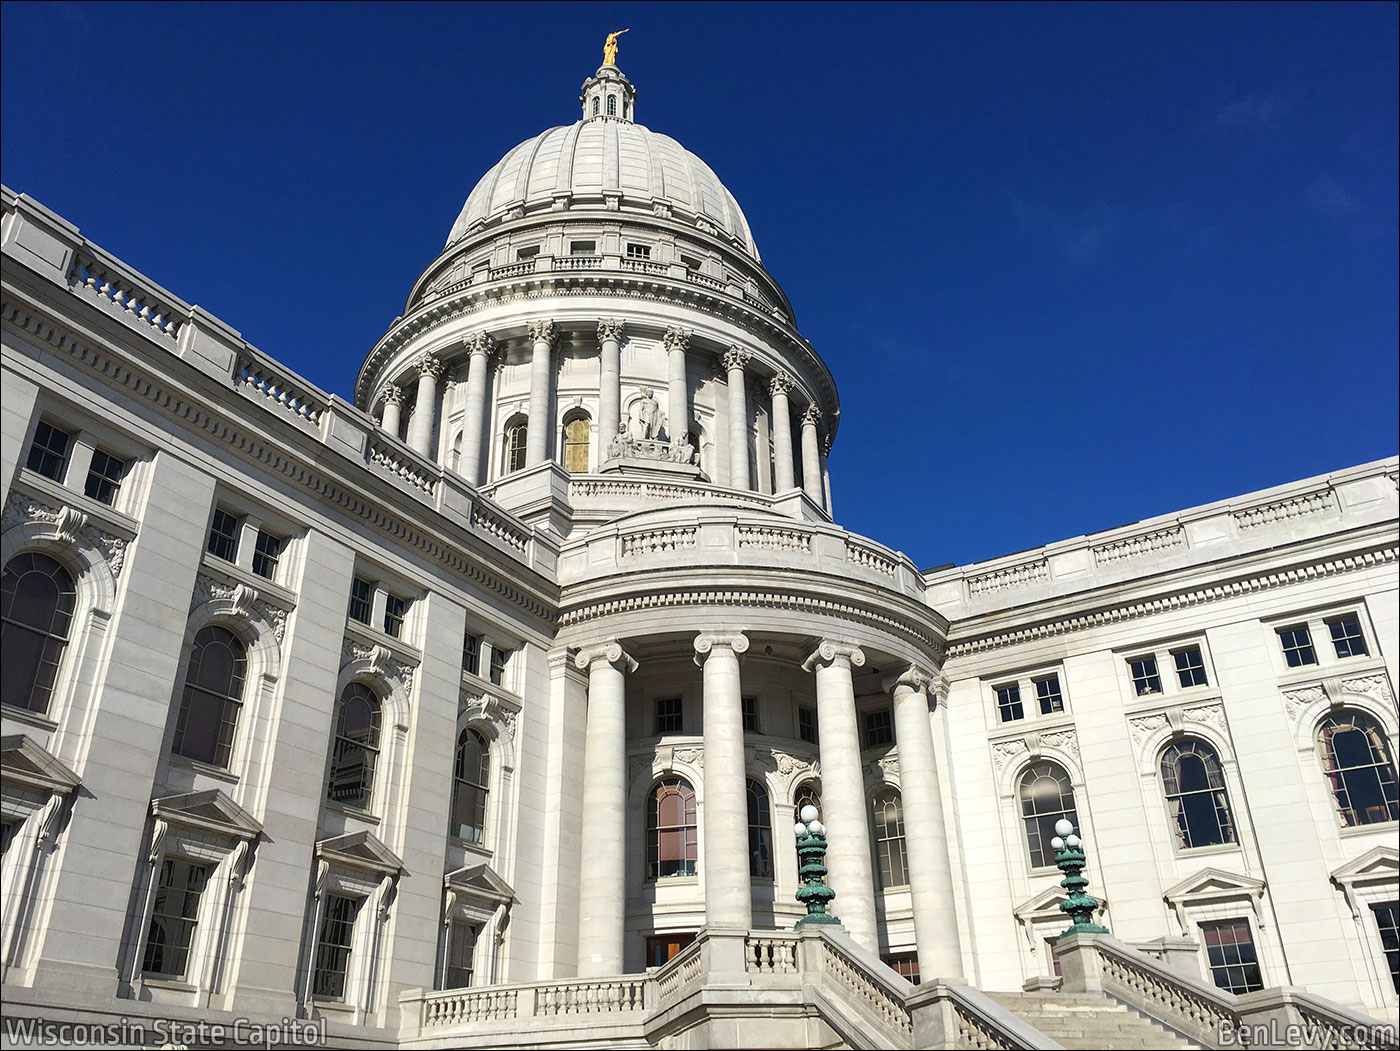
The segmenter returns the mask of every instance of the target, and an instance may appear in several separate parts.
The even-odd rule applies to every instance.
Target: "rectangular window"
[[[570,242],[570,255],[589,255],[596,254],[597,248],[595,240],[576,240]]]
[[[491,650],[489,673],[489,679],[492,684],[499,686],[503,684],[510,656],[510,651],[501,646],[493,644]]]
[[[401,637],[405,620],[410,605],[409,600],[390,594],[386,596],[384,627],[385,634],[395,638]]]
[[[373,592],[373,583],[357,576],[353,578],[348,615],[350,619],[365,624],[369,624],[372,616]]]
[[[680,259],[687,270],[694,271],[699,271],[701,268],[701,260],[692,256],[681,254]]]
[[[1396,991],[1400,993],[1400,901],[1393,901],[1372,906],[1386,960]]]
[[[649,260],[651,256],[651,247],[645,244],[633,243],[628,243],[626,250],[627,257],[633,259]]]
[[[539,246],[531,246],[517,250],[516,257],[518,261],[523,261],[534,258],[539,255],[540,250]]]
[[[470,987],[472,983],[474,956],[478,932],[478,928],[462,920],[454,919],[450,924],[449,935],[448,957],[443,989],[456,989]]]
[[[0,822],[0,858],[6,853],[17,834],[19,827],[18,821],[5,820]]]
[[[800,739],[809,743],[817,744],[817,713],[815,708],[803,706],[798,708],[798,731]]]
[[[1035,680],[1035,687],[1041,715],[1047,715],[1064,712],[1063,697],[1057,675],[1052,675],[1042,679]]]
[[[479,661],[481,640],[480,636],[467,633],[464,638],[463,657],[463,667],[464,671],[474,676],[479,676]]]
[[[84,490],[88,497],[110,506],[114,505],[127,467],[127,462],[111,455],[100,449],[95,449],[93,454]]]
[[[257,535],[252,563],[253,572],[268,579],[275,579],[280,558],[286,543],[286,539],[260,529]]]
[[[1200,927],[1207,953],[1212,978],[1217,986],[1232,993],[1241,994],[1262,989],[1263,983],[1248,922],[1242,919],[1203,923]]]
[[[1198,647],[1191,647],[1186,649],[1173,652],[1173,657],[1181,688],[1189,688],[1208,684],[1201,651]]]
[[[1046,939],[1044,944],[1047,959],[1050,961],[1053,975],[1057,976],[1062,976],[1062,972],[1061,963],[1059,957],[1055,954],[1054,949],[1056,939]]]
[[[885,746],[893,744],[893,730],[891,713],[887,710],[869,712],[864,715],[865,747]]]
[[[911,984],[918,985],[920,981],[917,952],[893,954],[883,957],[883,962]]]
[[[655,733],[659,736],[671,734],[681,734],[683,730],[683,716],[682,699],[678,697],[658,698],[655,702]]]
[[[143,958],[142,972],[168,978],[182,979],[186,974],[188,959],[197,923],[199,901],[209,875],[209,866],[194,864],[179,858],[166,857],[162,862]]]
[[[659,967],[663,966],[687,947],[695,941],[695,932],[689,932],[654,936],[648,936],[646,944],[646,966],[651,967]]]
[[[1350,615],[1326,621],[1338,658],[1367,655],[1368,651],[1357,616]]]
[[[1307,626],[1300,625],[1278,631],[1279,638],[1288,667],[1295,667],[1317,664],[1317,658]]]
[[[62,482],[71,438],[70,434],[41,421],[37,426],[33,442],[29,450],[26,465],[29,469],[55,481]]]
[[[741,707],[743,728],[746,733],[760,733],[757,697],[741,697]]]
[[[1146,656],[1129,661],[1133,685],[1137,695],[1142,696],[1161,693],[1163,688],[1156,661],[1155,656]]]
[[[1019,720],[1024,717],[1024,712],[1018,684],[1011,684],[996,688],[998,712],[1001,723]]]
[[[346,978],[349,964],[355,919],[361,904],[359,900],[337,895],[328,895],[316,948],[313,970],[312,998],[342,1002],[345,998]]]
[[[236,561],[238,542],[242,518],[216,507],[207,544],[207,550],[210,554],[231,562]]]

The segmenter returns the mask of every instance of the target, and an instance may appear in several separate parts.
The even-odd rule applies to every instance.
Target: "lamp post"
[[[806,907],[807,913],[794,926],[799,929],[808,924],[839,924],[839,920],[825,910],[837,893],[825,884],[824,879],[828,871],[824,863],[827,846],[824,824],[819,820],[819,813],[815,806],[807,803],[800,812],[801,820],[794,825],[800,862],[799,874],[803,882],[794,896]]]
[[[1052,838],[1051,845],[1055,852],[1057,867],[1066,875],[1060,884],[1068,893],[1059,906],[1074,922],[1061,936],[1080,933],[1108,933],[1108,929],[1093,922],[1093,913],[1101,903],[1083,892],[1089,881],[1081,874],[1087,860],[1082,848],[1082,840],[1074,831],[1073,823],[1062,818],[1055,825],[1056,836]]]

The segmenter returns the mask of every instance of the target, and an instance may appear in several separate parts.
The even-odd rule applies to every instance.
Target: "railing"
[[[1186,542],[1184,529],[1180,526],[1173,526],[1168,528],[1112,541],[1092,548],[1096,564],[1103,565],[1141,557],[1159,552],[1172,550],[1184,546]]]
[[[472,510],[471,522],[473,526],[493,536],[522,553],[526,551],[531,535],[531,530],[480,502],[474,502]]]
[[[635,481],[582,479],[569,481],[569,496],[571,501],[578,499],[604,499],[615,498],[670,501],[691,500],[738,501],[765,507],[772,506],[772,499],[761,494],[711,487],[698,484],[639,480]]]
[[[798,973],[797,948],[797,935],[751,935],[746,938],[745,955],[746,973],[781,974]]]
[[[861,543],[853,538],[846,538],[846,558],[852,564],[864,567],[891,578],[896,576],[898,563],[873,546]]]
[[[598,256],[561,256],[554,259],[554,269],[558,271],[565,270],[587,270],[600,269],[602,265],[602,259]]]
[[[686,280],[691,283],[715,290],[720,291],[725,291],[727,287],[725,282],[705,274],[691,270],[686,271]]]
[[[703,941],[697,940],[670,960],[655,976],[658,1005],[665,1005],[676,999],[683,990],[700,977],[703,972]]]
[[[592,1014],[609,1014],[639,1012],[647,1010],[646,991],[648,980],[644,977],[623,977],[619,979],[568,981],[539,986],[535,993],[535,1017],[548,1016]]]
[[[156,335],[168,338],[173,341],[177,338],[180,325],[177,319],[184,311],[148,290],[140,288],[131,275],[119,267],[106,264],[90,253],[81,250],[75,253],[71,279],[75,286],[91,297],[118,308],[133,319],[150,327]]]
[[[1337,510],[1336,498],[1331,488],[1300,494],[1269,503],[1236,511],[1233,516],[1241,529],[1246,530],[1293,518],[1302,517]]]
[[[489,279],[493,280],[533,274],[536,269],[536,261],[533,257],[529,259],[492,268],[489,271]]]
[[[854,955],[838,946],[834,937],[823,932],[822,943],[824,950],[822,969],[854,1002],[876,1017],[890,1033],[906,1046],[912,1045],[913,1027],[909,1011],[902,998],[875,977],[873,971],[859,963]]]
[[[968,590],[972,597],[1030,585],[1048,579],[1049,571],[1047,560],[1042,560],[997,569],[966,578]]]
[[[657,553],[693,550],[697,544],[697,530],[693,527],[676,527],[650,530],[622,535],[622,557],[626,557]]]
[[[368,460],[373,468],[391,477],[399,479],[429,497],[433,497],[438,479],[424,467],[406,454],[407,450],[397,447],[381,432],[376,432],[370,439],[368,450]]]
[[[979,991],[968,987],[946,987],[946,1000],[952,1016],[952,1028],[955,1039],[950,1046],[975,1051],[1025,1051],[1044,1048],[1058,1048],[1059,1045],[991,1000]]]
[[[278,408],[313,427],[319,427],[321,418],[329,403],[328,395],[309,385],[296,380],[290,372],[281,369],[270,359],[250,347],[238,357],[233,376],[234,382],[252,393],[266,398]]]
[[[484,989],[451,991],[424,1000],[422,1023],[424,1028],[512,1019],[518,1018],[519,987],[482,988]]]
[[[642,259],[623,258],[620,265],[623,270],[653,274],[666,274],[669,268],[664,264]]]
[[[424,1031],[472,1023],[509,1022],[533,1018],[554,1018],[568,1016],[626,1015],[641,1016],[649,1010],[647,988],[650,983],[647,976],[624,976],[598,980],[584,979],[436,992],[422,995],[421,1026]]]
[[[739,525],[737,529],[739,549],[752,548],[794,552],[804,554],[810,553],[812,534],[808,531],[780,527]]]

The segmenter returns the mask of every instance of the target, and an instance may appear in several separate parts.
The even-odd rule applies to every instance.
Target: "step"
[[[1104,994],[1012,993],[987,993],[991,999],[1043,1034],[1071,1051],[1108,1048],[1177,1049],[1193,1049],[1197,1045]]]

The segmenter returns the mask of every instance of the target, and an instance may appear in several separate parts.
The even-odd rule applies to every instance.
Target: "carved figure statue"
[[[657,439],[662,429],[663,419],[660,407],[651,388],[647,387],[642,389],[642,398],[634,404],[631,432],[632,438],[636,441],[649,441]]]
[[[617,459],[622,457],[634,455],[635,440],[629,430],[629,422],[625,420],[619,422],[619,431],[610,441],[607,451],[608,459]]]
[[[624,30],[611,33],[607,36],[604,47],[604,65],[613,66],[617,65],[615,61],[618,50],[618,36],[631,30],[625,28]]]
[[[670,458],[673,462],[688,465],[693,464],[696,451],[694,446],[687,437],[677,437],[672,443],[670,449]]]

